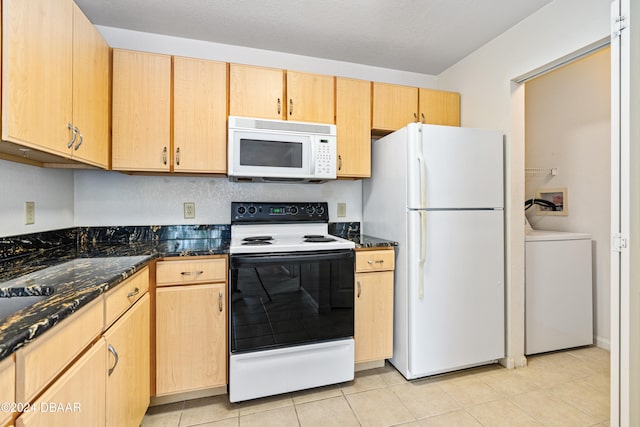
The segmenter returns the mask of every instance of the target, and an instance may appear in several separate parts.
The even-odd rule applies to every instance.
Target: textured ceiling
[[[427,74],[436,75],[545,5],[552,0],[291,0],[75,0],[94,24],[201,40],[343,61]]]

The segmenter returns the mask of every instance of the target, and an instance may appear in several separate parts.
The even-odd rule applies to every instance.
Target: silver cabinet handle
[[[369,260],[367,261],[369,265],[371,265],[375,263],[380,263],[380,264],[384,263],[384,260]]]
[[[110,344],[108,346],[108,351],[112,354],[113,354],[115,360],[114,364],[108,371],[108,376],[110,376],[113,372],[118,364],[119,358],[118,354],[114,347]]]
[[[68,130],[69,128],[72,132],[72,138],[67,145],[68,148],[71,148],[74,144],[76,140],[77,136],[76,130],[78,130],[74,127],[73,127],[71,123],[68,123]]]
[[[167,164],[167,148],[166,145],[163,149],[162,156],[162,160],[165,165]]]
[[[414,121],[417,122],[418,122],[418,118],[417,113],[414,112],[413,114],[414,116]]]
[[[424,113],[421,113],[421,115],[422,121],[421,119],[422,124],[425,124],[426,123],[426,119]]]
[[[357,281],[357,298],[360,298],[361,292],[361,285],[360,281]]]
[[[293,103],[292,99],[289,99],[289,115],[292,115],[293,111]]]
[[[138,287],[135,287],[133,291],[128,293],[127,296],[127,298],[130,298],[135,296],[139,294],[140,291]]]
[[[277,98],[277,114],[280,115],[281,113],[281,99],[279,98]]]
[[[76,127],[74,128],[76,132],[79,136],[80,138],[77,144],[75,145],[74,150],[76,150],[77,151],[82,144],[83,142],[83,136],[79,129]]]
[[[218,303],[219,311],[222,312],[223,310],[223,293],[224,292],[220,291],[218,297]]]
[[[341,170],[342,164],[342,160],[341,155],[338,155],[338,170]]]
[[[178,148],[180,147],[176,148],[176,165],[180,166],[180,148]]]
[[[181,272],[181,275],[189,276],[194,275],[200,275],[204,273],[204,271],[202,270],[198,271],[193,271]]]

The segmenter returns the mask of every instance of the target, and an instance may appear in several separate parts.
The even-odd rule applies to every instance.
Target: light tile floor
[[[431,427],[514,426],[609,426],[609,351],[595,347],[577,349],[529,357],[527,367],[511,370],[493,365],[408,382],[391,366],[356,373],[354,381],[337,385],[234,404],[229,403],[226,395],[194,400],[149,408],[141,426],[185,427],[190,426],[276,426],[280,427],[295,426],[427,426]]]

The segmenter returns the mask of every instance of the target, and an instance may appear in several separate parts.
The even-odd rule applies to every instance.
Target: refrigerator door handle
[[[424,297],[424,266],[426,259],[426,247],[427,243],[426,238],[427,238],[426,233],[427,229],[426,224],[427,219],[426,216],[426,211],[419,211],[420,219],[420,257],[419,261],[418,282],[418,297],[421,301]]]
[[[423,155],[420,150],[417,157],[419,166],[419,172],[420,184],[419,188],[420,204],[419,209],[426,209],[426,167]]]

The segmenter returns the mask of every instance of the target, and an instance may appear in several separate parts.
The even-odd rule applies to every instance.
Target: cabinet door
[[[158,396],[181,392],[185,392],[225,385],[227,384],[227,335],[226,284],[186,285],[158,288],[156,292],[156,392]]]
[[[453,126],[460,126],[460,95],[455,92],[442,91],[419,88],[419,101],[420,119],[422,123],[431,124]]]
[[[15,363],[11,357],[8,357],[0,363],[0,403],[11,403],[15,402]],[[0,414],[0,425],[5,426],[11,418],[12,414],[10,411],[2,411]]]
[[[36,427],[40,426],[55,427],[66,427],[105,426],[105,416],[106,344],[102,338],[80,358],[33,403],[33,411],[23,413],[16,421],[16,427]]]
[[[386,132],[392,132],[405,126],[409,123],[417,121],[418,103],[418,88],[374,82],[373,85],[373,108],[372,129],[377,131]]]
[[[3,21],[2,120],[2,139],[19,143],[28,147],[39,148],[57,155],[69,157],[68,143],[71,139],[72,132],[67,127],[72,121],[72,48],[73,4],[71,0],[4,0],[3,5]]]
[[[208,172],[225,174],[227,165],[227,131],[226,127],[227,111],[227,67],[225,63],[178,57],[174,57],[174,112],[174,171],[179,172]]]
[[[394,276],[394,271],[385,271],[372,273],[356,273],[355,278],[356,283],[355,296],[355,317],[354,321],[355,357],[356,363],[385,359],[393,356],[393,304],[394,294],[393,290]]]
[[[371,173],[371,83],[367,81],[340,78],[336,78],[336,117],[338,162],[337,167],[337,176],[358,178],[369,177]]]
[[[285,119],[284,81],[285,75],[283,70],[231,64],[229,80],[229,115],[275,119]]]
[[[287,120],[311,122],[330,123],[335,123],[334,76],[311,74],[292,71],[287,71],[286,79],[287,83]]]
[[[150,392],[150,311],[149,294],[143,297],[130,309],[108,330],[104,334],[108,348],[107,364],[108,368],[106,400],[106,426],[139,426],[149,404]]]
[[[82,142],[78,135],[76,142],[72,148],[72,157],[103,168],[108,168],[109,157],[109,47],[102,37],[78,7],[74,3],[73,34],[73,125],[78,128],[82,136]]]
[[[142,171],[169,171],[171,158],[170,143],[171,56],[114,49],[113,54],[112,158],[112,169],[117,170]]]

